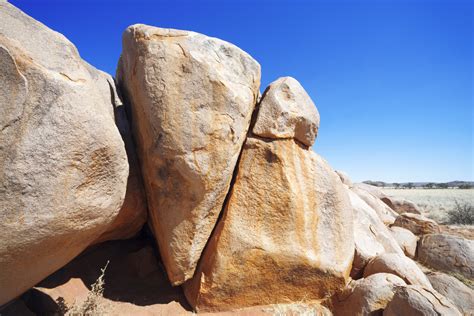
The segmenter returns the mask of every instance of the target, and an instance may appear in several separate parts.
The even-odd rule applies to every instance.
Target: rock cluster
[[[308,94],[296,79],[284,76],[270,84],[260,99],[260,66],[251,56],[232,44],[194,32],[159,28],[139,24],[128,27],[123,34],[123,53],[118,63],[117,86],[111,77],[84,62],[73,45],[66,38],[34,20],[6,2],[0,2],[0,213],[0,305],[10,302],[40,281],[71,262],[73,274],[84,265],[79,254],[89,247],[88,254],[101,248],[91,246],[109,240],[125,239],[151,231],[158,247],[148,241],[144,247],[127,249],[120,266],[125,283],[164,282],[154,252],[158,251],[170,285],[181,286],[193,310],[218,312],[262,305],[307,301],[323,314],[348,315],[422,313],[470,313],[473,306],[455,297],[445,284],[454,284],[464,296],[473,294],[452,280],[426,276],[413,258],[433,268],[456,272],[472,279],[473,243],[441,234],[438,224],[417,213],[416,206],[408,201],[396,201],[377,188],[363,184],[354,184],[344,172],[335,172],[323,158],[311,150],[319,129],[319,113]],[[34,290],[55,301],[63,291],[77,291],[83,295],[87,289],[72,278],[62,288],[41,284]],[[114,307],[132,313],[153,311],[120,304]],[[27,308],[15,301],[8,307],[17,310]],[[76,297],[66,295],[71,302]]]

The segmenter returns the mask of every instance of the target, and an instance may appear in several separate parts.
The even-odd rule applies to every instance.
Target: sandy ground
[[[439,222],[444,222],[446,219],[446,213],[454,207],[456,201],[462,204],[467,203],[474,205],[474,189],[383,189],[389,195],[397,196],[405,198],[417,204],[422,210],[428,216]]]

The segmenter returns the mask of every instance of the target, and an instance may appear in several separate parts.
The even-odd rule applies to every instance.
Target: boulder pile
[[[128,27],[123,34],[123,48],[115,79],[87,64],[68,40],[6,2],[0,2],[0,302],[3,308],[23,307],[16,299],[44,279],[60,279],[59,268],[80,275],[80,252],[94,250],[98,257],[105,241],[151,236],[143,248],[130,247],[120,266],[128,284],[148,284],[146,289],[156,289],[151,280],[160,280],[160,263],[164,268],[170,286],[181,287],[192,311],[219,312],[259,306],[306,302],[317,310],[338,315],[383,313],[388,315],[473,312],[472,305],[456,298],[444,284],[453,284],[468,297],[470,289],[451,280],[426,276],[416,259],[433,268],[456,272],[472,279],[473,242],[440,234],[435,222],[418,214],[415,205],[408,201],[395,201],[377,188],[352,182],[345,173],[336,171],[311,148],[317,137],[320,120],[318,110],[308,94],[296,79],[284,76],[271,83],[260,98],[260,65],[248,54],[232,44],[194,32],[160,28],[139,24]],[[66,289],[87,289],[72,278],[64,287],[39,285],[34,290],[55,302]],[[125,309],[138,313],[147,310],[123,305]],[[74,295],[66,295],[69,301],[74,301]]]

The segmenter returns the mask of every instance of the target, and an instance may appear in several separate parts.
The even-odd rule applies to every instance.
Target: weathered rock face
[[[387,227],[382,222],[375,211],[354,192],[348,189],[347,192],[349,196],[353,210],[355,251],[355,256],[350,277],[355,278],[361,278],[364,267],[371,259],[380,254],[385,253],[393,253],[404,254],[394,238],[391,235]]]
[[[128,164],[123,142],[114,121],[110,76],[96,70],[81,59],[76,49],[67,39],[34,20],[6,2],[0,2],[0,226],[0,305],[12,299],[71,260],[104,232],[117,215],[124,199],[128,172]]]
[[[258,93],[260,78],[260,65],[243,51],[229,43],[192,32],[158,28],[141,25],[135,25],[128,28],[123,35],[123,51],[118,71],[119,84],[131,107],[131,123],[144,178],[151,224],[169,277],[173,284],[180,284],[192,276],[201,253],[215,225],[223,204],[241,148],[245,138]]]
[[[383,316],[389,316],[414,315],[461,315],[455,306],[447,299],[432,289],[427,289],[417,285],[411,285],[404,287],[399,287],[394,295],[392,300],[384,311]]]
[[[185,294],[192,306],[201,311],[225,309],[267,303],[276,303],[323,298],[344,287],[348,280],[354,249],[352,213],[344,187],[337,175],[327,163],[313,152],[302,148],[292,140],[267,141],[249,136],[244,146],[233,187],[223,215],[203,254],[194,278],[185,284]]]
[[[404,228],[410,230],[413,234],[418,235],[432,234],[440,232],[440,228],[436,222],[422,215],[409,213],[405,213],[398,216],[395,221],[393,225]]]
[[[474,290],[470,288],[454,277],[443,273],[435,272],[427,275],[430,282],[435,290],[439,293],[444,296],[452,302],[459,310],[463,315],[474,315]]]
[[[403,255],[386,253],[378,256],[371,260],[367,265],[364,271],[364,277],[378,273],[390,273],[398,276],[404,280],[408,284],[420,285],[427,288],[431,288],[431,285],[426,276],[417,265],[414,261]]]
[[[353,187],[351,190],[353,191],[363,200],[374,210],[385,225],[393,224],[397,216],[397,214],[389,207],[378,198],[370,193],[370,192],[362,189],[358,187]]]
[[[260,104],[255,124],[252,131],[255,135],[267,138],[276,139],[284,139],[293,138],[307,146],[312,146],[317,135],[320,120],[318,111],[311,99],[299,82],[293,78],[289,77],[283,77],[271,83],[267,88]]]
[[[392,235],[407,256],[411,258],[414,258],[416,254],[417,242],[417,237],[410,231],[404,228],[396,226],[393,226],[389,228]]]
[[[397,288],[401,286],[406,286],[406,283],[401,279],[393,274],[383,273],[377,273],[366,278],[351,282],[349,286],[343,291],[335,296],[332,300],[332,310],[335,315],[376,315],[381,313],[392,299]]]
[[[451,272],[458,273],[467,278],[474,278],[474,241],[449,235],[437,234],[425,235],[419,242],[418,246],[417,259],[420,262],[435,269]]]

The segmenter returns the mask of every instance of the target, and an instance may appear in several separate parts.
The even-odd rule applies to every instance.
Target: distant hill
[[[459,188],[463,189],[474,188],[474,181],[461,181],[439,182],[413,182],[393,183],[389,183],[381,181],[377,181],[368,180],[362,182],[364,183],[378,187],[405,188]]]

